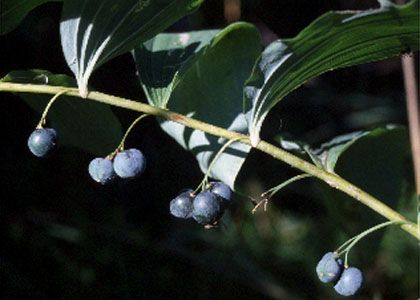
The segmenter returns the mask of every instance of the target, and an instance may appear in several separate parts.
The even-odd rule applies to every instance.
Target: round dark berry
[[[193,205],[193,190],[189,190],[182,193],[171,201],[170,204],[170,213],[174,216],[178,218],[180,218],[187,219],[192,217]]]
[[[120,152],[115,156],[113,165],[115,173],[122,178],[132,178],[138,176],[144,172],[146,165],[145,157],[139,149],[131,149]]]
[[[212,193],[208,191],[203,191],[196,196],[193,202],[193,208],[192,217],[199,223],[203,225],[207,225],[212,224],[220,218],[222,211],[220,201],[217,195]]]
[[[38,128],[33,131],[28,140],[28,146],[30,150],[35,156],[39,157],[43,157],[50,153],[52,149],[56,146],[57,140],[57,134],[55,130],[51,128]]]
[[[350,296],[355,294],[360,288],[362,284],[363,280],[363,276],[361,271],[357,268],[353,267],[351,267],[344,269],[342,273],[340,278],[334,287],[337,293],[343,296]]]
[[[209,191],[219,196],[225,200],[225,201],[230,202],[232,198],[232,191],[229,186],[222,182],[211,182],[210,185]]]
[[[115,178],[115,174],[111,160],[104,158],[94,158],[90,163],[88,169],[90,176],[97,182],[102,183],[100,184],[105,184],[111,181],[111,180]]]
[[[337,253],[331,252],[327,252],[322,258],[317,265],[316,270],[318,276],[321,281],[325,283],[334,281],[338,279],[342,272],[343,268],[343,263],[342,259],[338,257]]]

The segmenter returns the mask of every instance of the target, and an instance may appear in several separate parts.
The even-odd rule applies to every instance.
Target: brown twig
[[[419,196],[420,194],[420,127],[419,104],[418,90],[415,71],[414,55],[402,57],[402,65],[404,80],[406,97],[406,101],[408,121],[411,145],[411,149],[413,158],[415,181],[416,185],[416,191]]]
[[[419,100],[418,89],[415,71],[415,63],[414,54],[409,55],[405,55],[401,58],[406,98],[406,102],[408,121],[411,148],[413,160],[416,192],[420,196],[420,125]],[[396,0],[397,4],[404,4],[405,0]]]

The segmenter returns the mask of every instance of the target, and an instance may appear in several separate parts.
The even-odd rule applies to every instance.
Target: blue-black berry
[[[115,173],[113,168],[113,164],[111,160],[104,158],[94,158],[90,163],[88,169],[90,176],[97,182],[102,183],[100,184],[105,184],[109,182],[113,179],[114,179],[116,174]]]
[[[180,218],[187,219],[192,217],[193,205],[193,190],[189,190],[182,193],[171,201],[170,204],[170,213],[174,216],[178,218]]]
[[[316,270],[318,276],[321,281],[325,283],[335,281],[339,278],[343,270],[343,262],[341,258],[339,258],[337,254],[333,252],[327,252],[322,258],[317,265]]]
[[[353,267],[350,267],[345,269],[342,273],[340,278],[334,287],[337,293],[343,296],[349,296],[353,295],[361,288],[363,280],[363,276],[361,271],[357,268]]]
[[[203,225],[211,225],[215,223],[220,217],[222,213],[222,209],[219,197],[215,194],[208,191],[203,191],[198,194],[195,198],[193,202],[193,208],[192,217],[199,223]]]
[[[145,157],[140,150],[132,148],[134,149],[125,150],[119,153],[115,156],[113,165],[115,173],[122,178],[132,178],[138,176],[144,172],[146,165]]]
[[[30,150],[35,156],[39,157],[43,157],[50,153],[52,149],[56,146],[57,140],[57,134],[55,130],[51,128],[38,128],[33,131],[28,140],[28,146]]]
[[[210,186],[209,191],[210,191],[215,194],[222,198],[225,201],[229,204],[232,199],[232,191],[229,186],[222,182],[210,182]]]

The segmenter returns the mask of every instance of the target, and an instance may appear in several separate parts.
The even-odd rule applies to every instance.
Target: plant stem
[[[61,90],[63,91],[59,91],[56,95],[54,95],[48,103],[44,110],[40,120],[36,127],[37,128],[43,128],[46,122],[46,118],[49,111],[49,110],[54,102],[59,98],[59,96],[64,94],[69,90]]]
[[[210,175],[210,173],[214,165],[223,152],[233,143],[243,138],[239,137],[234,139],[233,139],[226,142],[217,153],[211,162],[207,170],[203,179],[196,189],[195,189],[193,193],[197,193],[199,189],[205,187],[208,183],[208,179]]]
[[[350,251],[356,243],[357,243],[363,238],[369,234],[380,229],[390,225],[396,225],[402,223],[398,221],[388,221],[383,223],[382,223],[372,227],[355,236],[354,237],[347,241],[342,245],[335,251],[339,256],[345,253],[345,267],[349,266],[348,265],[347,263],[348,261],[348,255]],[[341,249],[345,248],[346,249],[342,250]]]
[[[406,218],[379,200],[337,175],[326,171],[286,151],[264,141],[261,141],[255,148],[272,156],[273,157],[286,163],[293,167],[322,180],[332,187],[338,189],[362,203],[391,221],[401,222],[401,228],[420,240],[414,223],[406,221]],[[203,122],[174,112],[135,101],[97,92],[90,92],[83,101],[91,100],[156,116],[182,124],[188,127],[200,130],[204,132],[230,140],[239,139],[241,143],[251,145],[250,141],[248,136]],[[0,82],[0,91],[15,92],[24,92],[42,94],[55,94],[65,89],[64,87],[43,85],[23,84],[4,82]],[[65,93],[69,96],[80,97],[78,90],[74,88]]]
[[[411,143],[413,161],[417,195],[420,195],[420,123],[419,106],[418,101],[419,101],[417,84],[415,72],[415,68],[414,57],[410,56],[402,57],[402,62],[406,95],[406,103],[408,119],[408,123]]]
[[[268,193],[269,194],[268,197],[269,198],[273,197],[275,194],[289,184],[294,182],[308,177],[312,177],[312,175],[308,174],[301,174],[293,177],[274,187],[261,194],[262,197],[266,197]]]
[[[410,53],[410,55],[403,55],[401,58],[404,83],[406,98],[406,104],[411,147],[414,168],[414,172],[416,191],[417,195],[420,195],[420,113],[419,106],[418,83],[416,78],[414,53]],[[406,2],[403,0],[397,0],[396,2],[401,5]]]
[[[116,155],[120,152],[124,150],[125,146],[125,143],[126,139],[133,128],[139,121],[148,116],[148,114],[142,114],[136,119],[135,119],[126,131],[120,143],[116,149],[106,157],[106,159],[113,160]]]
[[[253,209],[252,211],[253,215],[261,205],[264,204],[264,211],[266,211],[266,208],[268,204],[268,200],[272,198],[276,193],[291,183],[308,177],[312,177],[312,175],[304,173],[293,177],[270,189],[266,191],[261,194],[262,200],[257,203]]]
[[[118,147],[117,146],[117,151],[121,151],[124,150],[125,144],[126,139],[129,134],[133,128],[139,121],[148,116],[148,114],[143,114],[136,119],[135,119],[126,131]]]

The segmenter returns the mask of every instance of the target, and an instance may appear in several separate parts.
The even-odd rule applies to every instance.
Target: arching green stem
[[[420,241],[420,238],[416,224],[408,222],[406,218],[381,201],[337,175],[329,172],[286,151],[280,148],[261,140],[255,148],[273,157],[286,163],[291,166],[311,175],[325,182],[332,187],[341,191],[367,206],[387,219],[392,221],[401,222],[401,228]],[[97,92],[90,92],[85,101],[90,100],[99,102],[148,114],[176,122],[201,131],[230,140],[240,138],[240,142],[251,146],[251,143],[248,136],[203,122],[174,112],[135,101]],[[55,86],[13,83],[7,82],[0,82],[0,91],[15,92],[22,92],[42,94],[55,94],[67,88]],[[78,90],[75,88],[65,93],[71,96],[80,97]]]

